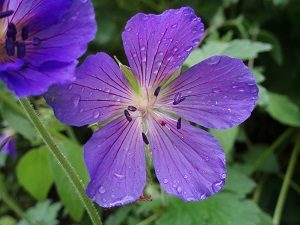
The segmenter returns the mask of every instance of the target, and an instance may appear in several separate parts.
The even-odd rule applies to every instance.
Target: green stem
[[[253,174],[265,161],[285,140],[289,137],[290,137],[294,130],[294,128],[289,128],[283,132],[272,144],[272,145],[265,150],[264,151],[257,159],[253,164],[251,170],[251,174]]]
[[[11,209],[19,216],[25,220],[31,225],[38,225],[40,224],[36,222],[31,219],[18,205],[8,194],[6,190],[6,188],[1,178],[0,181],[0,195],[1,199],[5,202],[7,206]]]
[[[273,224],[275,225],[279,225],[280,223],[282,213],[285,201],[287,196],[288,190],[293,174],[296,164],[298,152],[300,148],[300,136],[297,140],[291,156],[290,158],[288,167],[284,179],[279,195],[275,209],[273,217]]]
[[[101,225],[102,223],[98,214],[92,202],[86,197],[84,186],[75,170],[74,169],[55,143],[52,137],[42,123],[39,118],[35,111],[32,107],[30,101],[27,99],[18,99],[21,105],[27,114],[32,123],[39,133],[45,143],[48,147],[49,150],[53,155],[57,162],[61,167],[76,191],[77,191],[82,202],[89,215],[93,225]]]

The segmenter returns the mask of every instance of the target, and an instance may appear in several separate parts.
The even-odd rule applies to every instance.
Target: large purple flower
[[[180,67],[189,54],[199,43],[204,31],[203,24],[191,8],[185,7],[175,10],[168,10],[160,15],[152,15],[138,14],[129,20],[122,35],[124,45],[131,69],[138,83],[139,91],[133,89],[114,60],[103,52],[89,57],[77,71],[77,80],[70,85],[53,87],[47,96],[47,101],[54,109],[56,116],[64,123],[79,126],[106,120],[111,121],[95,133],[85,145],[84,156],[91,180],[87,188],[87,195],[103,207],[111,207],[135,201],[142,195],[146,180],[144,144],[150,145],[155,170],[158,180],[165,191],[188,201],[196,201],[205,199],[221,190],[224,186],[226,175],[225,158],[223,150],[216,140],[207,132],[191,125],[187,121],[192,121],[208,128],[219,129],[227,128],[240,124],[250,116],[257,99],[258,89],[251,73],[241,60],[223,56],[215,56],[207,59],[184,72],[168,85],[163,85]]]
[[[15,94],[19,96],[39,95],[47,91],[49,86],[56,83],[63,83],[74,80],[74,70],[77,63],[76,59],[86,51],[87,43],[94,37],[96,30],[96,24],[94,16],[94,11],[90,0],[0,0],[0,77]]]

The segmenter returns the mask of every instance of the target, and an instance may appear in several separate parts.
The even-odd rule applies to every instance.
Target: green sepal
[[[115,55],[114,57],[118,64],[121,70],[125,76],[127,80],[128,80],[130,85],[132,89],[135,93],[140,94],[140,89],[137,81],[134,75],[131,70],[131,68],[127,66],[122,64],[117,58]]]

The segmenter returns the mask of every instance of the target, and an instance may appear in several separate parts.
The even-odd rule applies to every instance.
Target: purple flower
[[[224,186],[226,175],[225,156],[221,147],[211,134],[189,124],[188,120],[209,128],[223,129],[238,125],[249,117],[257,101],[258,89],[251,73],[241,60],[223,56],[214,56],[203,61],[184,72],[169,85],[163,86],[167,79],[179,69],[190,53],[199,43],[204,31],[203,24],[191,8],[186,7],[175,10],[168,10],[160,15],[147,15],[139,13],[129,20],[122,35],[125,51],[132,71],[138,83],[139,93],[133,90],[121,70],[111,57],[102,52],[89,57],[77,70],[77,80],[68,85],[53,87],[47,96],[47,101],[53,108],[57,117],[64,123],[79,126],[106,120],[111,121],[95,133],[84,147],[84,158],[91,180],[87,188],[87,195],[103,207],[111,207],[132,202],[138,199],[143,192],[146,180],[146,164],[144,146],[149,144],[157,177],[162,187],[167,193],[175,195],[187,201],[196,201],[205,199],[221,190]]]
[[[10,138],[6,144],[2,147],[1,152],[6,153],[7,153],[12,157],[16,156],[16,155],[15,138]],[[0,137],[0,145],[4,141],[9,137],[11,136],[7,133],[5,133],[1,136]]]
[[[12,0],[0,0],[0,77],[5,84],[18,96],[26,96],[44,94],[52,84],[61,83],[74,80],[74,72],[77,62],[77,58],[83,54],[86,50],[88,42],[93,39],[96,31],[96,24],[94,16],[94,11],[90,0]]]

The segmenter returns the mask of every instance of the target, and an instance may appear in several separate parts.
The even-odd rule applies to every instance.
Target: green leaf
[[[30,218],[40,224],[45,225],[57,225],[58,223],[58,221],[56,220],[59,209],[60,211],[61,205],[60,203],[55,203],[53,204],[52,205],[50,200],[47,200],[47,201],[40,203],[39,203],[35,206],[29,209],[26,213]],[[22,220],[16,225],[30,225],[27,221],[23,220]]]
[[[1,113],[3,117],[3,119],[7,121],[10,127],[17,131],[19,133],[32,142],[34,142],[36,137],[36,134],[29,120],[23,116],[22,116],[17,112],[16,112],[10,108],[3,105],[3,106],[1,109]]]
[[[186,65],[191,66],[196,64],[205,59],[214,55],[227,55],[231,57],[239,58],[245,60],[257,57],[259,53],[269,51],[271,50],[271,45],[266,43],[258,42],[251,41],[247,39],[237,39],[230,42],[212,41],[207,42],[201,49],[197,49],[192,52],[185,62]]]
[[[266,109],[269,114],[276,120],[283,124],[291,126],[295,126],[299,127],[300,125],[300,113],[299,106],[292,102],[287,96],[281,95],[276,93],[268,92],[269,98],[269,103]]]
[[[229,129],[223,130],[210,130],[210,131],[219,142],[223,148],[228,158],[231,158],[233,148],[239,129],[239,127],[234,127]]]
[[[257,225],[260,220],[260,215],[261,211],[252,201],[241,199],[236,195],[231,193],[220,193],[207,200],[200,202],[189,203],[173,198],[170,203],[169,207],[161,217],[156,223],[158,225],[196,225],[242,225]]]
[[[127,219],[128,215],[133,208],[132,206],[125,206],[119,209],[114,213],[109,216],[105,223],[107,225],[120,225]]]
[[[9,216],[4,216],[0,218],[0,225],[14,225],[16,224],[16,220],[13,218]]]
[[[53,172],[55,184],[62,203],[70,214],[73,219],[79,222],[83,216],[84,208],[80,199],[77,193],[74,189],[72,185],[66,177],[61,168],[57,163],[55,159],[51,156],[51,167]],[[70,162],[80,177],[83,183],[86,184],[88,180],[88,176],[83,160],[83,155],[82,148],[77,144],[67,139],[59,143],[59,144],[65,156]]]
[[[233,192],[242,197],[246,197],[244,196],[249,193],[254,189],[256,185],[254,181],[236,169],[230,168],[228,168],[227,173],[227,179],[226,181],[225,190],[228,190]]]
[[[258,85],[259,91],[259,99],[257,103],[259,106],[266,107],[269,103],[269,99],[270,101],[267,89],[260,85]]]
[[[19,162],[17,166],[17,177],[21,185],[36,199],[40,201],[45,200],[50,189],[53,183],[53,177],[49,167],[48,152],[45,146],[41,148],[32,150],[31,150],[24,155]]]
[[[272,219],[269,215],[265,213],[261,213],[260,216],[260,221],[258,225],[274,225],[272,221]]]

